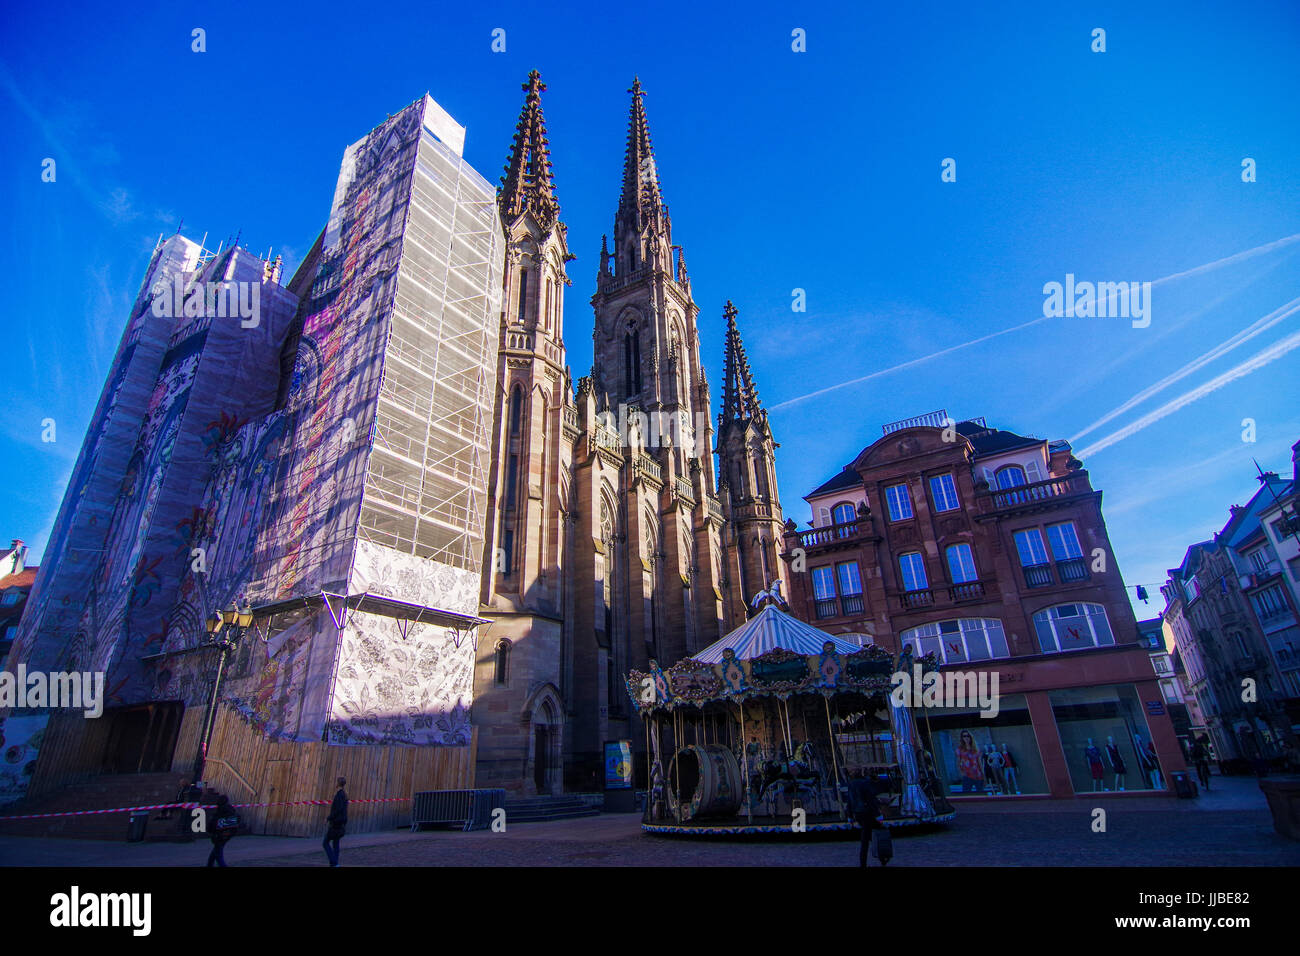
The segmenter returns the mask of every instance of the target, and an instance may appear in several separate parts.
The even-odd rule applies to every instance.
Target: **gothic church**
[[[786,573],[776,554],[782,531],[772,434],[741,344],[734,306],[727,302],[723,408],[714,431],[689,274],[662,195],[639,79],[633,82],[623,177],[612,237],[603,237],[594,295],[593,367],[574,387],[566,361],[564,325],[571,256],[552,179],[552,165],[541,101],[545,86],[535,70],[524,87],[526,94],[498,198],[507,244],[480,616],[491,622],[479,631],[472,723],[478,728],[477,786],[501,786],[518,795],[600,790],[603,741],[629,738],[640,751],[645,736],[630,707],[623,676],[654,658],[666,666],[705,647],[745,620],[748,598]]]

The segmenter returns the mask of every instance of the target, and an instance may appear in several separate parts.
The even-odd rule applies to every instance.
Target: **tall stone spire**
[[[628,129],[623,186],[616,220],[624,229],[639,233],[648,221],[658,222],[662,205],[662,198],[643,100],[645,94],[637,77],[628,91],[632,96]]]
[[[745,422],[764,415],[736,322],[737,310],[729,299],[723,311],[727,322],[724,365],[725,373],[723,398],[722,421],[723,426],[733,422]]]
[[[505,166],[498,197],[501,218],[509,224],[525,211],[531,211],[544,231],[548,231],[558,221],[559,207],[554,191],[547,134],[541,103],[541,93],[547,89],[536,69],[528,74],[528,82],[521,87],[527,94],[518,122],[508,162]]]

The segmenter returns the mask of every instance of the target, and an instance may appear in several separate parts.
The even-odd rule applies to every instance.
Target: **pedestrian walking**
[[[339,867],[340,841],[345,834],[347,820],[348,798],[345,791],[345,778],[340,777],[337,782],[338,788],[333,798],[327,820],[327,831],[323,841],[323,847],[331,867]]]
[[[1192,746],[1190,755],[1196,770],[1201,786],[1208,792],[1210,788],[1210,778],[1209,755],[1207,746],[1208,738],[1203,734]]]
[[[213,824],[208,830],[213,847],[207,862],[208,867],[218,866],[223,868],[228,865],[224,859],[224,847],[237,833],[241,819],[225,794],[218,794],[216,798],[216,807],[213,813]]]
[[[882,826],[879,821],[880,810],[877,791],[866,771],[855,771],[848,781],[848,792],[850,808],[861,829],[859,856],[859,867],[868,867],[868,857],[873,831]]]

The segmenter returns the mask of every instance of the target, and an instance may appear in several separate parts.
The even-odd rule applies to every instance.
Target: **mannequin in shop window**
[[[1088,738],[1084,754],[1089,766],[1090,773],[1094,783],[1093,792],[1109,790],[1104,785],[1104,768],[1101,751],[1096,747],[1092,738]]]
[[[1106,749],[1107,759],[1115,776],[1114,789],[1120,791],[1125,791],[1125,780],[1127,771],[1126,764],[1112,736],[1108,736]]]
[[[962,779],[962,793],[978,793],[983,780],[983,772],[981,766],[981,755],[974,741],[970,731],[961,731],[957,753],[957,761],[959,773]]]
[[[1158,790],[1163,789],[1160,766],[1152,741],[1148,741],[1144,744],[1140,735],[1134,735],[1135,747],[1143,773],[1147,779],[1151,788]]]
[[[991,743],[986,745],[984,757],[987,769],[988,778],[992,786],[992,795],[1002,795],[1005,791],[1005,780],[1003,774],[1003,764],[1000,752]]]
[[[1001,746],[1000,754],[1002,759],[1006,791],[1009,795],[1012,789],[1017,796],[1021,793],[1018,782],[1018,766],[1005,741]]]

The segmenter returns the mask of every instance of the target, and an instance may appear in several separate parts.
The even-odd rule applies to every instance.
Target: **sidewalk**
[[[1043,865],[1074,866],[1300,866],[1300,845],[1274,833],[1264,797],[1255,778],[1214,778],[1211,792],[1193,800],[1100,794],[1065,800],[984,802],[959,806],[956,820],[944,829],[896,833],[894,866]],[[506,832],[439,830],[412,833],[406,830],[350,835],[342,843],[342,866],[780,866],[851,865],[856,861],[857,841],[790,838],[773,841],[654,837],[641,833],[639,814],[604,814],[593,817],[506,826]],[[0,866],[106,866],[203,867],[211,846],[207,839],[188,844],[106,842],[0,836]],[[326,866],[319,838],[243,836],[228,844],[225,857],[232,866]],[[1092,830],[1092,810],[1099,805],[1108,811],[1107,831],[1099,833]]]

